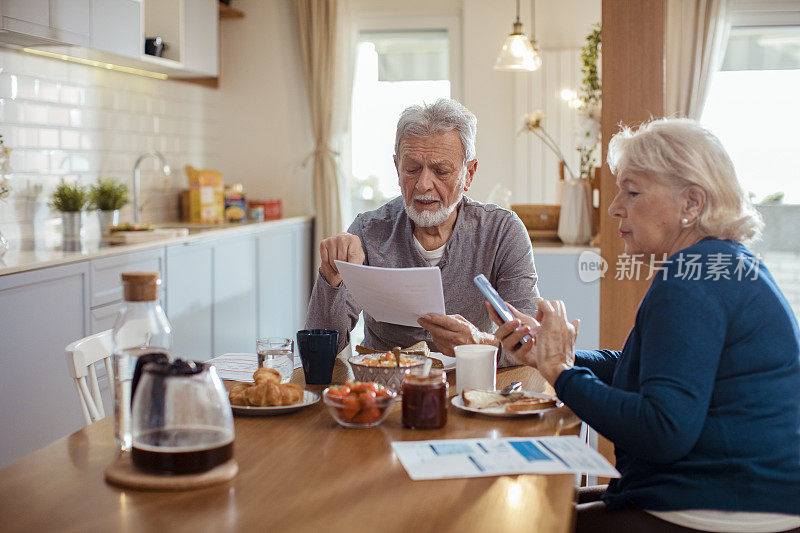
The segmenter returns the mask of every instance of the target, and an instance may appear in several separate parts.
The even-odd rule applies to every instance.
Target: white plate
[[[234,414],[239,414],[255,416],[267,416],[284,414],[296,411],[300,409],[316,403],[320,400],[320,395],[312,391],[304,390],[304,396],[302,401],[296,404],[284,406],[276,406],[258,407],[231,405],[232,410]]]
[[[515,417],[537,415],[557,409],[565,405],[555,397],[550,395],[528,391],[520,391],[525,393],[525,397],[531,397],[556,400],[556,406],[544,409],[526,411],[512,412],[506,412],[504,407],[493,407],[480,409],[464,405],[462,396],[460,394],[451,398],[451,404],[459,410],[495,417]]]

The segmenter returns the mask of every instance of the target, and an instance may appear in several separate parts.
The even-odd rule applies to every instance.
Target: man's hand
[[[335,236],[323,240],[320,244],[320,254],[321,262],[320,271],[330,285],[336,287],[342,282],[342,278],[334,262],[336,260],[348,262],[360,265],[364,263],[365,255],[359,237],[355,235],[347,233],[342,233]]]
[[[431,333],[434,343],[441,353],[448,356],[454,357],[454,346],[465,344],[491,344],[495,346],[499,346],[493,335],[482,332],[470,322],[460,315],[444,315],[436,313],[429,313],[419,318],[417,323]]]

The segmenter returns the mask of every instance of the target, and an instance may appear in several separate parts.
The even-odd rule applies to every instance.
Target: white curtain
[[[666,28],[665,115],[699,119],[703,109],[713,75],[719,68],[723,59],[729,31],[729,0],[666,0]]]
[[[346,186],[339,162],[344,136],[347,131],[349,122],[355,43],[350,0],[296,0],[299,39],[309,101],[312,130],[315,146],[308,160],[313,162],[313,184],[315,215],[315,246],[323,239],[342,232],[342,203]],[[315,261],[319,263],[319,255],[315,252]]]

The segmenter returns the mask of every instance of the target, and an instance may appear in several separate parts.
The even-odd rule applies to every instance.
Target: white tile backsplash
[[[50,241],[37,235],[44,228],[52,228],[59,215],[47,207],[53,188],[62,180],[91,184],[99,177],[111,177],[131,185],[133,164],[140,153],[156,149],[162,152],[173,170],[173,176],[163,180],[155,161],[145,161],[142,166],[143,219],[155,222],[177,220],[179,190],[187,185],[183,168],[187,163],[197,168],[219,168],[221,155],[218,151],[219,96],[215,90],[183,82],[157,80],[34,56],[13,50],[0,48],[0,130],[6,145],[12,149],[12,195],[6,202],[0,201],[0,231],[9,238],[14,248],[26,248],[33,242]],[[131,219],[131,210],[128,206],[122,213],[123,220]]]

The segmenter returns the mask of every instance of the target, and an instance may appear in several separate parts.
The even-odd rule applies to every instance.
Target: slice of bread
[[[465,406],[480,409],[495,407],[500,407],[508,403],[522,399],[525,393],[519,392],[513,392],[505,396],[496,391],[491,391],[471,389],[467,389],[462,392],[462,399]]]
[[[420,355],[428,357],[430,354],[430,350],[426,342],[427,341],[421,341],[407,348],[402,349],[400,353],[409,354]]]
[[[524,398],[519,400],[508,403],[506,403],[504,408],[506,412],[518,412],[542,410],[556,406],[556,402],[554,399],[544,398]]]

